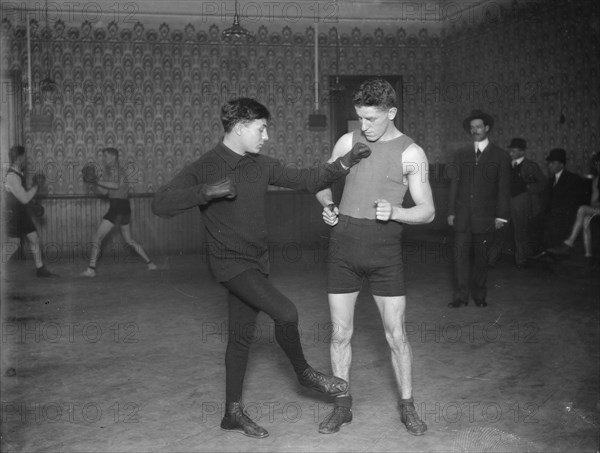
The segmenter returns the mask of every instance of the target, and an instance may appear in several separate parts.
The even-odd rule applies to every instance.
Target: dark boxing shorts
[[[338,224],[332,228],[329,245],[328,258],[328,293],[339,294],[356,292],[361,290],[364,279],[368,281],[373,295],[389,297],[401,296],[405,295],[402,253],[402,225],[393,221],[383,222],[367,219],[357,219],[340,214]]]
[[[130,204],[128,199],[113,198],[109,200],[109,209],[103,218],[114,224],[125,225],[129,225],[131,217],[131,213]]]
[[[7,237],[18,238],[27,235],[37,230],[25,205],[17,205],[15,204],[8,207],[4,212],[5,220],[7,224]]]

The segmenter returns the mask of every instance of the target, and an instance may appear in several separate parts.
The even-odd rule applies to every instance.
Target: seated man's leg
[[[557,256],[566,256],[570,255],[576,240],[580,232],[582,233],[585,251],[585,256],[592,256],[591,249],[591,238],[589,226],[591,219],[595,212],[599,210],[588,205],[583,205],[578,208],[576,217],[569,236],[560,244],[547,250],[549,254]]]
[[[582,232],[583,237],[585,256],[590,258],[593,256],[592,239],[592,221],[597,222],[597,219],[600,218],[600,208],[596,207],[587,206],[583,207],[584,208],[588,208],[585,212],[585,217],[582,223],[583,233]]]
[[[415,410],[412,392],[412,352],[405,328],[405,314],[406,296],[387,297],[383,296],[374,296],[378,308],[383,322],[386,337],[392,353],[392,363],[400,395],[399,403],[402,421],[411,435],[423,435],[427,429],[427,425],[419,417]]]

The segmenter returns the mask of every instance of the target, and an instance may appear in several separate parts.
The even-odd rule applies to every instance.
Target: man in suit
[[[514,238],[514,260],[517,268],[522,269],[526,267],[527,257],[532,254],[528,242],[527,231],[529,219],[540,211],[539,195],[546,189],[547,180],[537,163],[525,157],[527,142],[522,138],[513,138],[508,146],[509,154],[512,160],[512,166],[510,182],[511,199],[510,204],[510,221],[509,226],[512,230]],[[507,228],[502,228],[496,231],[494,240],[488,256],[488,266],[493,267],[499,258],[507,235]]]
[[[536,218],[532,220],[531,239],[534,243],[538,252],[538,257],[547,254],[546,249],[559,245],[569,234],[577,215],[578,208],[589,200],[583,179],[580,176],[566,169],[566,150],[559,148],[554,148],[549,153],[546,159],[551,178],[547,185],[545,193],[545,208]]]
[[[584,249],[584,254],[587,264],[587,271],[591,271],[595,264],[593,258],[591,222],[595,216],[600,216],[600,152],[596,152],[591,159],[592,180],[591,187],[592,194],[590,199],[590,203],[580,206],[577,212],[576,219],[572,227],[571,233],[567,239],[560,245],[546,250],[548,254],[556,256],[568,257],[573,249],[576,240],[580,233],[582,233]]]
[[[456,152],[448,174],[451,180],[448,211],[448,224],[454,228],[455,288],[452,302],[447,305],[452,308],[459,308],[462,304],[467,305],[470,294],[478,307],[486,307],[488,265],[488,247],[492,240],[495,230],[504,227],[510,216],[510,158],[504,150],[489,141],[488,135],[493,127],[493,118],[485,112],[475,110],[463,122],[463,127],[473,140],[471,145]],[[474,259],[471,267],[471,251]]]

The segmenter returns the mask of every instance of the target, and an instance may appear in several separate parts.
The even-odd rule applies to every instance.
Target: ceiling
[[[277,30],[286,27],[303,30],[310,26],[317,26],[320,30],[332,28],[349,29],[356,27],[363,29],[372,29],[389,26],[402,27],[407,30],[424,28],[433,29],[440,28],[446,23],[474,20],[486,14],[499,14],[500,5],[510,3],[510,0],[412,0],[408,1],[398,0],[284,0],[239,0],[237,9],[241,24],[253,32],[264,24],[267,28]],[[165,22],[175,25],[192,23],[198,29],[204,24],[208,27],[213,24],[225,29],[231,25],[236,8],[236,0],[216,0],[212,1],[190,0],[148,0],[128,1],[102,0],[70,2],[60,1],[22,0],[18,3],[5,2],[2,8],[3,16],[16,23],[25,23],[28,14],[43,23],[47,15],[49,23],[61,20],[66,23],[80,24],[86,20],[97,26],[105,26],[113,20],[123,27],[134,25],[138,21],[148,25]]]

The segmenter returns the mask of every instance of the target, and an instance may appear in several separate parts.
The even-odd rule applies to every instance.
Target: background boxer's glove
[[[37,186],[38,190],[37,189],[36,195],[45,194],[46,188],[45,184],[46,180],[45,176],[41,173],[38,173],[33,176],[32,180],[32,184],[33,186]]]
[[[82,175],[83,179],[86,183],[95,184],[99,179],[98,175],[96,173],[96,168],[94,165],[90,164],[86,164],[82,169]]]
[[[371,150],[366,144],[358,142],[354,145],[350,151],[340,158],[340,161],[344,167],[349,168],[359,163],[362,159],[366,158],[371,155]]]
[[[211,184],[205,184],[201,187],[200,191],[205,200],[209,201],[213,199],[220,198],[235,198],[237,194],[235,185],[232,180],[228,177],[227,177],[219,181]]]
[[[39,202],[34,199],[33,198],[26,206],[29,211],[34,217],[39,218],[37,219],[42,218],[45,214],[45,210],[43,206]]]

